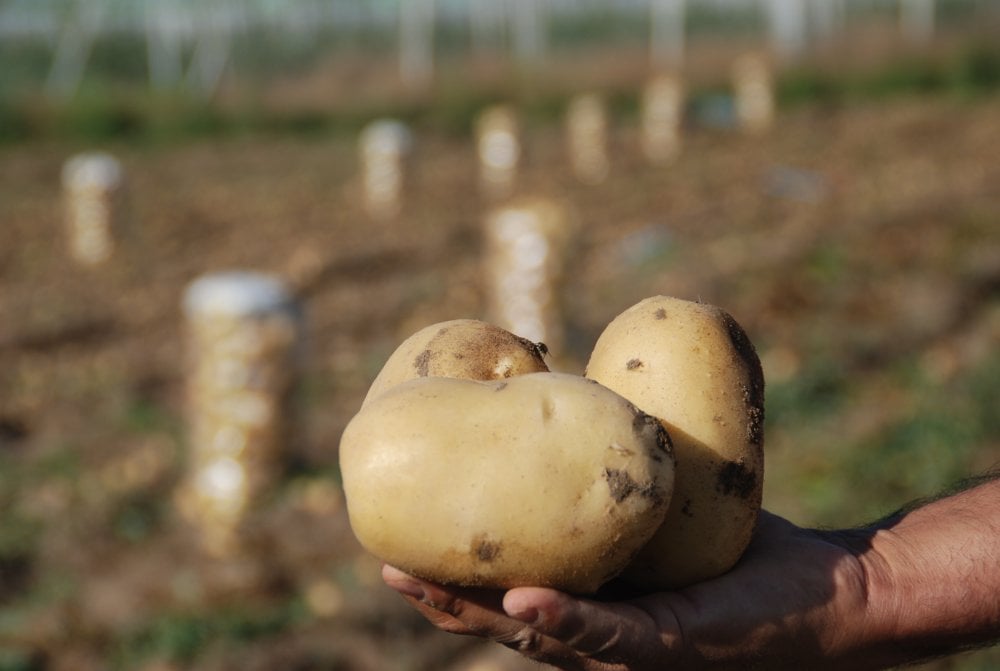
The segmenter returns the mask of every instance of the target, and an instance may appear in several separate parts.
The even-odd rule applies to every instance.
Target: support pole
[[[686,0],[650,0],[650,62],[654,71],[678,71],[683,67],[685,47],[685,30]]]
[[[425,89],[432,83],[434,71],[434,52],[435,6],[434,0],[402,0],[399,7],[399,61],[400,75],[404,86],[413,89]]]

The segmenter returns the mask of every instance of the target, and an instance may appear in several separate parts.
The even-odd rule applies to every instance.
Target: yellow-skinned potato
[[[544,361],[545,347],[489,323],[471,319],[456,319],[427,326],[406,339],[389,358],[370,387],[363,405],[393,386],[418,377],[443,377],[479,380],[497,380],[528,373],[549,371]]]
[[[764,380],[758,357],[746,334],[730,315],[714,306],[659,295],[642,301],[615,318],[599,337],[588,363],[586,375],[624,396],[644,411],[663,421],[673,441],[677,465],[673,499],[662,527],[623,574],[628,581],[651,590],[677,588],[722,574],[734,565],[749,543],[760,509],[763,480],[763,438]]]
[[[574,593],[591,593],[622,570],[661,524],[670,498],[674,472],[670,440],[662,425],[610,390],[580,376],[557,373],[534,373],[495,382],[426,377],[403,382],[370,401],[347,425],[340,444],[340,462],[350,522],[357,538],[376,557],[416,576],[448,584],[502,588],[524,585],[548,586]]]

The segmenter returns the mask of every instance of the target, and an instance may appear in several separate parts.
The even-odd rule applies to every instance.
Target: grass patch
[[[965,374],[943,385],[928,377],[914,361],[905,362],[896,371],[897,384],[905,389],[914,402],[907,411],[872,434],[862,437],[857,444],[846,445],[838,453],[835,482],[825,483],[834,490],[817,498],[827,513],[841,515],[846,512],[859,521],[870,520],[888,513],[909,501],[935,495],[960,480],[977,475],[976,464],[982,461],[982,450],[1000,442],[1000,423],[995,409],[1000,406],[1000,355],[995,354]]]
[[[1000,48],[993,44],[975,44],[965,48],[952,57],[943,61],[914,57],[899,60],[883,68],[869,72],[841,75],[822,68],[792,70],[781,77],[777,84],[776,96],[780,105],[786,107],[808,104],[835,104],[864,100],[877,100],[904,95],[954,95],[960,97],[980,96],[1000,90]]]
[[[9,649],[11,650],[0,650],[0,671],[40,671],[45,668],[44,662],[39,655],[20,650]]]
[[[70,103],[56,104],[35,93],[13,97],[9,91],[28,90],[24,85],[13,86],[23,74],[17,69],[0,80],[12,83],[0,97],[0,144],[51,138],[97,141],[118,140],[174,140],[183,138],[261,132],[300,135],[357,133],[372,118],[391,115],[422,129],[460,136],[469,135],[482,108],[501,99],[514,102],[520,109],[527,125],[548,126],[561,122],[571,91],[561,89],[557,81],[543,87],[514,81],[484,85],[446,80],[434,95],[419,100],[374,102],[324,110],[268,110],[253,102],[223,106],[189,96],[184,91],[152,92],[137,83],[143,80],[130,67],[116,65],[106,73],[91,75]],[[979,96],[1000,90],[1000,46],[976,43],[946,60],[909,57],[872,72],[842,74],[815,67],[783,73],[776,85],[776,97],[782,107],[810,104],[829,105],[901,95],[951,94],[962,97]],[[613,119],[634,122],[639,110],[639,91],[613,90],[608,92],[609,110]],[[714,87],[692,88],[691,101],[711,99]],[[292,54],[288,67],[301,68],[301,54]],[[128,49],[122,44],[115,53]]]
[[[766,420],[768,424],[785,427],[837,414],[843,408],[851,383],[848,377],[833,360],[818,359],[790,380],[768,385],[766,392]]]
[[[291,628],[306,618],[307,612],[301,601],[292,599],[268,609],[223,610],[213,613],[164,615],[120,641],[113,659],[112,668],[121,669],[136,668],[149,659],[167,659],[175,663],[190,664],[208,647],[218,644],[244,644],[277,635]]]

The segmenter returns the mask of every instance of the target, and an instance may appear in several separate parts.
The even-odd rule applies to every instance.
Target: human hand
[[[859,655],[865,636],[870,634],[866,597],[866,571],[859,558],[867,544],[863,534],[829,533],[802,529],[777,516],[762,511],[756,534],[740,563],[726,575],[676,592],[658,593],[617,601],[580,598],[547,588],[520,587],[505,591],[449,587],[421,581],[386,565],[382,577],[435,626],[447,632],[488,638],[513,648],[532,659],[569,671],[630,671],[764,668],[769,669],[880,668],[876,659]]]

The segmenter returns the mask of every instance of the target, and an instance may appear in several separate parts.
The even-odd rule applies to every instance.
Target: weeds
[[[167,140],[255,132],[301,135],[327,134],[340,135],[354,134],[373,117],[391,115],[423,128],[452,135],[468,135],[480,110],[498,99],[512,100],[520,106],[528,124],[548,126],[559,122],[571,93],[556,86],[548,92],[521,90],[511,84],[447,84],[437,95],[403,104],[361,103],[321,110],[269,110],[255,102],[222,105],[193,97],[181,90],[154,93],[135,85],[135,73],[116,65],[86,81],[79,94],[66,104],[57,104],[33,94],[0,96],[0,144],[50,138],[98,141],[113,139],[138,140]],[[912,57],[900,60],[874,72],[837,74],[815,68],[786,72],[776,84],[777,100],[786,107],[808,104],[830,105],[903,95],[928,94],[949,94],[961,97],[980,96],[1000,90],[1000,50],[995,45],[977,44],[942,62]],[[634,121],[639,107],[638,92],[616,89],[609,94],[610,112],[617,118]],[[692,101],[705,101],[717,87],[691,89]],[[25,74],[15,69],[7,78],[13,82]]]

